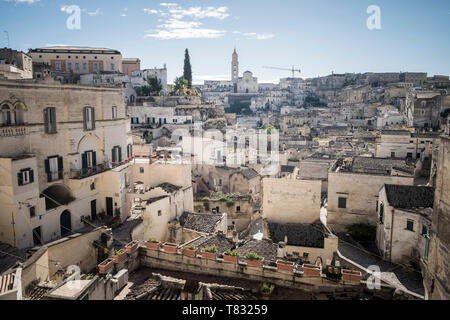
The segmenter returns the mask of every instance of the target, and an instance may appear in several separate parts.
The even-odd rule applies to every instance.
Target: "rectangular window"
[[[78,71],[80,70],[80,66],[79,63],[75,63],[75,70]]]
[[[53,157],[48,157],[45,161],[45,166],[46,172],[48,176],[48,182],[51,182],[63,179],[63,157],[57,156],[51,156]]]
[[[68,64],[68,69],[69,71],[72,70],[72,64],[70,61]]]
[[[55,69],[59,71],[60,69],[61,71],[61,63],[60,62],[56,62],[55,65]]]
[[[143,174],[144,172],[144,167],[140,167],[140,173]]]
[[[89,169],[96,168],[97,163],[96,162],[96,152],[91,150],[90,151],[86,151],[86,152],[82,154],[82,168],[85,169]]]
[[[112,62],[111,64],[111,71],[114,71],[115,70],[115,66]]]
[[[30,212],[30,218],[32,218],[36,216],[36,208],[37,207],[33,206],[29,208]]]
[[[99,69],[99,65],[96,61],[93,65],[94,71],[98,71]]]
[[[407,220],[406,230],[413,231],[414,231],[414,221],[410,220]]]
[[[346,200],[348,199],[340,197],[338,199],[338,208],[346,208]]]
[[[19,172],[18,173],[18,184],[19,186],[24,185],[26,185],[34,182],[34,171],[28,168],[27,169],[23,169]]]
[[[407,153],[407,158],[412,158],[412,153]]]
[[[83,63],[83,70],[86,71],[87,71],[87,63]]]
[[[160,210],[158,210],[158,216],[161,216],[162,215],[162,211]]]
[[[94,108],[90,107],[86,107],[83,109],[84,125],[84,130],[94,130],[95,128],[95,115]]]
[[[117,108],[118,107],[114,106],[112,108],[112,119],[117,119]]]
[[[391,152],[391,158],[395,158],[395,152]]]
[[[120,163],[122,161],[122,157],[121,148],[120,146],[114,146],[112,150],[112,162],[115,164]]]
[[[56,108],[54,107],[49,107],[44,109],[44,120],[45,132],[48,134],[53,134],[57,132],[56,129]]]

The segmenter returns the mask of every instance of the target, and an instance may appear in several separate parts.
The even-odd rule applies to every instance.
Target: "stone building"
[[[343,161],[336,161],[331,167],[328,173],[327,225],[338,232],[345,231],[345,227],[352,224],[363,223],[367,223],[376,226],[376,213],[379,191],[384,184],[413,185],[416,168],[406,160],[395,159],[355,157],[346,159]]]
[[[127,75],[131,76],[133,72],[138,71],[142,68],[139,67],[141,67],[140,64],[141,62],[139,58],[123,58],[122,61],[122,72]]]
[[[449,254],[450,248],[450,235],[449,231],[450,219],[450,139],[449,135],[442,135],[440,143],[440,151],[439,151],[436,186],[432,222],[430,232],[430,249],[428,257],[421,260],[422,272],[424,277],[425,295],[425,299],[435,299],[450,300],[450,258]]]
[[[258,82],[256,77],[253,77],[253,73],[249,71],[244,71],[243,76],[238,79],[237,86],[237,93],[258,93]]]
[[[439,133],[412,133],[407,130],[383,130],[377,135],[376,142],[376,152],[375,156],[381,158],[400,158],[421,159],[430,158],[433,152],[433,150],[439,146]]]
[[[54,46],[48,47],[30,49],[28,54],[32,57],[33,62],[49,64],[52,71],[66,71],[78,74],[90,73],[102,71],[107,71],[122,72],[122,56],[120,52],[116,50],[104,48],[83,47],[71,46]]]
[[[431,218],[433,209],[434,193],[433,187],[423,186],[416,186],[394,185],[385,184],[381,189],[379,195],[377,212],[378,216],[377,223],[377,234],[376,232],[377,245],[384,259],[396,263],[408,264],[414,260],[418,261],[423,257],[427,258],[429,254],[429,229],[431,225]]]
[[[297,180],[285,179],[263,178],[263,218],[275,223],[311,223],[319,219],[321,206],[321,181],[317,180]]]
[[[405,111],[407,120],[407,124],[409,127],[422,128],[439,128],[440,124],[440,112],[447,107],[450,107],[450,96],[445,91],[422,91],[410,90],[406,97],[406,102]]]
[[[3,191],[0,196],[0,241],[22,248],[41,244],[68,234],[84,226],[82,218],[96,219],[101,214],[112,217],[116,216],[123,220],[129,213],[119,210],[126,205],[125,189],[129,181],[129,160],[132,155],[132,140],[129,122],[126,116],[122,89],[86,87],[73,85],[64,85],[50,80],[37,82],[9,81],[0,81],[0,104],[2,111],[2,124],[0,128],[0,152],[1,156],[0,183]]]
[[[33,62],[31,56],[28,55],[20,51],[13,50],[8,48],[2,48],[0,51],[0,75],[7,79],[29,79],[33,78]]]

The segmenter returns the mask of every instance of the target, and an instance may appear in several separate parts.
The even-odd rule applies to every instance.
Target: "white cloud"
[[[154,31],[148,31],[144,38],[154,38],[159,40],[182,39],[197,39],[201,38],[212,39],[223,37],[226,31],[222,30],[209,29],[205,28],[201,28],[194,26],[190,26],[187,22],[185,27],[178,28],[173,25],[169,28],[165,29],[158,29]]]
[[[213,18],[223,20],[231,15],[227,12],[229,7],[223,6],[221,7],[208,7],[204,8],[200,7],[192,7],[185,9],[178,7],[169,9],[169,13],[171,14],[173,18],[178,19],[183,19],[184,17],[188,17],[196,19]]]
[[[170,7],[174,6],[178,6],[178,4],[176,3],[168,3],[162,2],[164,3],[160,3],[161,6]]]
[[[142,10],[148,14],[154,14],[160,17],[157,22],[162,23],[158,25],[155,30],[151,30],[146,32],[145,38],[153,38],[161,40],[174,39],[181,39],[204,38],[211,39],[223,37],[226,32],[225,30],[220,30],[203,27],[203,23],[198,21],[199,20],[209,18],[222,20],[231,15],[228,12],[228,8],[224,6],[220,7],[195,7],[183,8],[175,3],[166,3],[164,2],[159,5],[166,8],[159,10],[146,8]],[[165,18],[165,20],[161,20],[161,18]]]
[[[260,34],[252,32],[250,33],[243,33],[244,36],[248,39],[266,40],[269,39],[273,38],[275,36],[272,34],[268,34],[266,33]]]
[[[144,8],[143,11],[149,14],[158,14],[160,11],[159,10]]]

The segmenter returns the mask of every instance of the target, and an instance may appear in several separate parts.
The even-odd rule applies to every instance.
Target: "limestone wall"
[[[319,219],[320,215],[321,201],[321,181],[315,180],[293,180],[283,179],[263,178],[263,218],[272,222],[285,223],[311,223]]]

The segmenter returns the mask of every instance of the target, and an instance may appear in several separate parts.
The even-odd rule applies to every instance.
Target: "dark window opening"
[[[338,208],[346,208],[346,200],[348,199],[339,197],[338,200]]]

